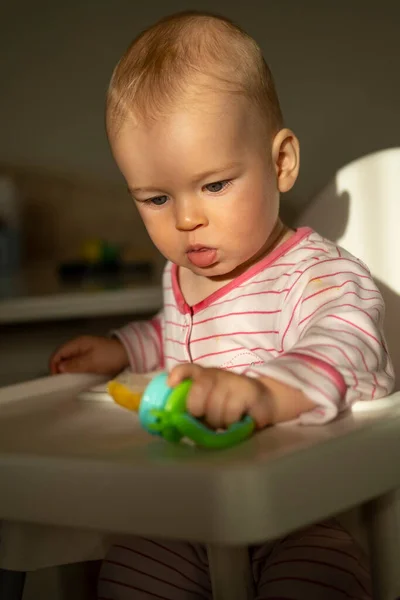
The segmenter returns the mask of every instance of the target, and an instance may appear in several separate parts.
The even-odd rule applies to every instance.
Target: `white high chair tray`
[[[0,390],[0,520],[37,525],[73,528],[85,531],[130,534],[183,539],[227,545],[246,545],[272,539],[378,496],[400,485],[398,462],[400,455],[400,393],[344,416],[328,426],[308,427],[287,424],[265,430],[241,445],[225,451],[209,451],[181,445],[175,446],[149,435],[141,429],[135,416],[110,402],[94,402],[79,398],[79,391],[102,380],[92,376],[59,376]],[[61,564],[55,553],[50,564]]]

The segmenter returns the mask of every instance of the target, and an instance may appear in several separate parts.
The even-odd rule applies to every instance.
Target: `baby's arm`
[[[98,336],[92,336],[84,335],[70,340],[65,343],[56,350],[50,358],[49,366],[51,374],[70,373],[94,373],[108,375],[115,375],[125,369],[128,365],[128,357],[124,347],[116,338],[110,338]]]
[[[81,336],[68,341],[56,350],[51,357],[49,366],[52,374],[65,373],[96,373],[114,376],[130,365],[133,371],[139,373],[155,370],[163,366],[162,333],[163,314],[160,313],[150,321],[134,322],[114,332],[112,337],[88,336]]]
[[[308,277],[299,276],[282,308],[280,333],[281,349],[280,356],[264,364],[251,367],[241,375],[215,368],[205,368],[189,363],[179,365],[172,370],[168,381],[172,386],[188,376],[194,380],[188,398],[188,409],[194,416],[203,417],[214,427],[229,425],[246,413],[253,418],[258,428],[284,421],[296,420],[305,424],[322,424],[334,419],[339,412],[358,400],[369,400],[390,394],[393,384],[393,370],[386,348],[382,331],[384,305],[380,294],[367,270],[354,259],[335,260],[333,272],[321,272],[321,265],[304,270]]]
[[[291,386],[316,405],[313,409],[303,412],[298,416],[301,423],[322,423],[330,421],[342,410],[359,400],[371,400],[387,395],[392,391],[394,376],[383,333],[384,302],[367,269],[355,259],[344,258],[340,262],[334,261],[334,270],[328,260],[324,271],[317,263],[300,276],[290,293],[282,312],[282,352],[279,357],[263,365],[252,368],[245,374],[258,377],[273,386],[280,385]],[[285,396],[291,404],[290,396],[278,392],[281,402],[280,410],[285,410]]]
[[[163,341],[163,332],[164,328],[163,321],[163,311],[160,311],[157,315],[150,320],[146,321],[131,322],[120,329],[113,331],[113,335],[117,337],[123,345],[127,353],[131,369],[136,373],[144,373],[154,371],[163,368],[164,364]]]

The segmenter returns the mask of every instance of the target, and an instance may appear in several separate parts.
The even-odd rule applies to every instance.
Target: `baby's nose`
[[[184,201],[176,203],[176,228],[179,230],[186,231],[195,229],[206,224],[207,222],[207,217],[200,202],[193,199],[188,199]]]

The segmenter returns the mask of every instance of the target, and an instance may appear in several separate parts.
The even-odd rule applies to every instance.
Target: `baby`
[[[279,219],[280,194],[291,189],[299,173],[299,143],[294,133],[285,127],[271,74],[255,41],[229,20],[207,14],[183,13],[162,20],[137,38],[119,62],[112,77],[107,100],[107,129],[112,151],[151,239],[167,260],[163,279],[164,309],[150,321],[129,323],[110,338],[83,337],[67,342],[51,358],[52,373],[85,371],[114,375],[129,365],[136,373],[166,368],[171,387],[188,377],[194,381],[188,400],[188,410],[215,428],[225,427],[248,413],[260,429],[283,421],[321,425],[330,421],[355,401],[375,399],[390,393],[394,375],[382,332],[384,309],[382,298],[366,266],[341,248],[307,228],[292,230]],[[368,562],[348,533],[335,520],[314,526],[279,541],[249,550],[258,598],[316,599],[371,598]],[[137,538],[111,548],[100,574],[99,597],[108,599],[157,598],[176,600],[196,597],[211,598],[206,549],[200,545]]]

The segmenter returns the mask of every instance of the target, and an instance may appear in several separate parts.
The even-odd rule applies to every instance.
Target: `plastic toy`
[[[143,394],[131,391],[128,387],[116,381],[111,381],[108,386],[108,392],[116,403],[130,410],[138,412],[140,422],[144,429],[151,434],[160,436],[169,441],[177,443],[184,438],[191,440],[199,446],[209,448],[220,449],[233,446],[247,439],[254,432],[254,422],[248,415],[221,432],[213,430],[197,419],[186,412],[186,399],[192,384],[191,380],[185,380],[173,389],[167,385],[167,373],[160,373],[147,386]]]

